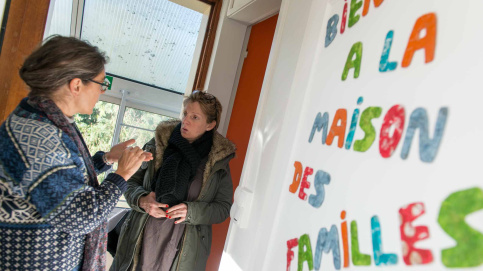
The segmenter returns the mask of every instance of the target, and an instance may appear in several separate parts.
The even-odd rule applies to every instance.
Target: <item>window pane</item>
[[[111,147],[117,115],[119,110],[119,105],[114,104],[101,101],[99,101],[94,108],[92,115],[76,115],[75,120],[78,127],[81,132],[90,152],[92,155],[99,151],[109,151]],[[106,174],[101,174],[98,178],[99,182],[102,182]]]
[[[158,124],[162,121],[172,119],[169,117],[149,112],[128,107],[127,109],[126,107],[123,123],[129,125],[138,127],[146,129],[154,130]]]
[[[120,198],[116,206],[116,207],[129,208],[130,208],[130,207],[127,202],[124,196],[124,193]]]
[[[81,37],[86,40],[106,51],[110,59],[106,69],[109,73],[178,92],[184,93],[186,86],[199,32],[202,20],[204,14],[166,0],[85,0]]]
[[[119,141],[122,142],[134,138],[136,141],[135,146],[143,147],[145,143],[146,143],[154,137],[154,131],[148,131],[140,129],[129,127],[125,126],[121,127],[120,137]],[[126,201],[124,194],[120,199],[116,207],[119,207],[130,208]],[[114,172],[117,168],[117,162],[113,167]]]
[[[119,105],[101,101],[99,101],[94,108],[92,115],[76,115],[75,117],[76,123],[80,130],[91,154],[101,150],[106,152],[110,149],[114,132],[115,124],[119,107]]]
[[[50,25],[48,21],[46,27],[44,34],[44,39],[51,35],[58,34],[64,36],[70,36],[71,24],[72,10],[72,6],[73,0],[51,0],[49,10],[51,16],[50,21]]]
[[[131,127],[122,126],[120,136],[120,142],[122,142],[131,139],[135,139],[136,141],[135,146],[143,147],[145,143],[146,143],[154,137],[154,131],[148,131]]]

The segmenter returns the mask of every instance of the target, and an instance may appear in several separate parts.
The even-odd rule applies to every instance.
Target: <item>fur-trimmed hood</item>
[[[208,156],[208,160],[206,164],[204,173],[203,178],[203,185],[205,184],[212,170],[216,163],[227,158],[227,162],[233,158],[236,150],[236,145],[226,138],[216,131],[215,130],[213,138],[213,143],[212,148]],[[174,129],[180,122],[180,120],[170,120],[161,122],[157,127],[155,131],[155,145],[156,149],[155,158],[155,169],[156,171],[161,167],[164,151],[168,145],[168,141]]]

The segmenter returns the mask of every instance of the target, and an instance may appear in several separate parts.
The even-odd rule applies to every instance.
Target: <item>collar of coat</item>
[[[212,148],[208,156],[208,160],[206,164],[204,173],[203,178],[203,184],[206,182],[215,164],[219,161],[231,156],[229,160],[234,156],[236,149],[235,144],[229,140],[224,137],[216,131],[214,132],[213,143]],[[178,120],[171,120],[162,122],[156,127],[154,140],[155,138],[156,152],[155,169],[156,171],[161,167],[164,151],[168,144],[169,139],[173,130],[181,122]]]

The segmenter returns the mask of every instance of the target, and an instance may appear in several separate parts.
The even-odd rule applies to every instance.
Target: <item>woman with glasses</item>
[[[97,152],[92,158],[74,120],[74,114],[91,114],[101,94],[107,89],[104,66],[107,58],[97,48],[75,38],[54,36],[28,56],[18,73],[30,90],[28,95],[8,117],[0,128],[0,211],[0,270],[106,270],[105,259],[107,227],[106,219],[127,186],[126,182],[138,169],[143,161],[152,160],[152,155],[138,148],[127,148],[134,140],[121,143],[115,146],[108,152]],[[118,170],[106,176],[102,184],[98,183],[97,174],[109,170],[113,162],[118,162]]]
[[[139,170],[128,182],[128,187],[125,196],[133,211],[128,216],[122,228],[113,264],[110,270],[204,270],[211,248],[212,224],[223,222],[229,216],[233,191],[229,166],[229,162],[235,155],[235,145],[216,131],[218,126],[222,109],[220,102],[213,95],[195,90],[184,102],[183,117],[181,121],[167,121],[160,123],[156,129],[154,138],[145,145],[145,150],[152,152],[154,159]]]

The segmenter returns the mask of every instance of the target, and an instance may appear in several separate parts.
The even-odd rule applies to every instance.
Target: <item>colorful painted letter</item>
[[[346,212],[344,209],[341,213],[341,218],[343,221],[341,224],[341,234],[343,247],[344,263],[343,265],[345,269],[346,268],[349,267],[349,263],[350,259],[349,253],[348,236],[347,221],[345,221],[346,216]]]
[[[371,0],[365,0],[364,2],[364,6],[362,14],[364,16],[366,16],[368,13]],[[374,0],[374,3],[375,7],[379,7],[381,5],[384,0]]]
[[[373,216],[371,219],[372,237],[374,259],[376,266],[385,265],[396,265],[398,259],[396,254],[389,253],[387,254],[383,252],[381,236],[381,228],[379,220],[377,216]]]
[[[412,224],[414,221],[425,213],[425,205],[421,202],[420,202],[407,205],[399,210],[400,218],[400,231],[402,244],[403,258],[404,262],[408,265],[427,264],[433,262],[433,256],[431,251],[426,249],[415,248],[415,244],[419,241],[429,238],[429,231],[427,226],[418,226],[414,227]]]
[[[327,30],[325,40],[325,47],[328,47],[332,42],[335,38],[337,34],[337,27],[339,19],[339,15],[335,14],[329,20],[327,24]]]
[[[347,138],[346,137],[345,149],[350,149],[354,136],[358,120],[359,114],[360,111],[357,107],[354,111],[352,116],[350,128]]]
[[[342,19],[340,30],[341,35],[342,34],[344,33],[347,20],[347,15],[348,5],[346,2],[344,5]]]
[[[329,115],[326,111],[322,116],[320,112],[319,112],[316,117],[311,131],[309,139],[309,143],[311,143],[313,139],[314,135],[316,131],[320,132],[323,128],[322,135],[322,144],[326,144],[327,132],[329,119]]]
[[[299,238],[298,259],[298,271],[302,271],[303,269],[303,263],[306,261],[308,265],[309,270],[313,270],[313,262],[311,246],[310,239],[308,234],[304,234]]]
[[[379,149],[382,157],[387,158],[391,157],[394,151],[397,147],[402,135],[404,129],[405,119],[405,109],[400,105],[395,105],[386,113],[380,132]],[[395,125],[393,132],[391,137],[391,127]]]
[[[348,75],[349,70],[353,68],[354,68],[354,78],[358,78],[359,76],[361,64],[363,46],[361,42],[358,42],[353,45],[349,54],[347,58],[345,66],[342,75],[342,81],[345,81]]]
[[[316,191],[316,195],[310,195],[309,198],[309,204],[316,208],[319,208],[322,204],[325,198],[325,190],[324,185],[326,185],[330,184],[330,174],[322,170],[318,170],[316,174],[314,182],[314,186]]]
[[[435,13],[429,13],[420,17],[416,22],[408,42],[408,44],[402,60],[402,67],[407,67],[410,65],[415,52],[416,51],[421,49],[425,49],[425,63],[431,62],[434,58],[435,49],[436,43],[436,27],[437,21]],[[425,30],[426,34],[424,38],[420,38],[421,31]]]
[[[347,138],[346,137],[345,149],[350,149],[350,148],[352,144],[356,129],[358,120],[359,118],[360,111],[357,107],[354,111],[352,116],[350,128]],[[363,96],[359,97],[357,101],[357,105],[361,105],[363,102]]]
[[[356,221],[351,221],[351,245],[352,263],[356,266],[369,266],[371,263],[371,259],[370,255],[361,253],[359,247],[358,234],[358,230]]]
[[[350,9],[348,26],[350,28],[358,22],[360,18],[360,15],[356,15],[357,11],[362,7],[362,1],[358,0],[351,0],[351,4]]]
[[[333,141],[334,137],[338,137],[338,147],[341,148],[343,147],[344,143],[346,129],[347,117],[347,110],[345,109],[338,109],[335,114],[331,127],[329,134],[326,140],[327,145],[331,145]],[[339,122],[340,120],[340,124],[339,126]]]
[[[465,217],[472,213],[479,211],[483,209],[483,190],[476,187],[469,189],[456,192],[447,197],[442,204],[438,216],[438,222],[444,231],[456,241],[456,246],[454,247],[442,250],[442,262],[446,267],[455,268],[477,267],[483,265],[483,234],[469,226],[465,221]]]
[[[302,176],[302,169],[303,171],[302,165],[299,161],[295,161],[294,164],[295,169],[294,174],[293,181],[291,185],[289,186],[289,190],[291,193],[295,193],[298,189]]]
[[[381,72],[385,72],[395,70],[397,66],[397,62],[389,62],[389,56],[392,45],[393,38],[394,34],[394,31],[390,30],[387,34],[384,45],[383,50],[380,61],[379,70]]]
[[[376,136],[375,130],[371,122],[372,119],[377,118],[381,115],[382,109],[381,107],[368,107],[363,111],[361,115],[361,119],[359,125],[365,133],[365,135],[363,139],[355,141],[353,149],[356,151],[363,152],[367,151],[370,148],[374,141]]]
[[[298,240],[299,239],[295,238],[287,241],[287,271],[290,271],[291,260],[292,261],[294,257],[294,253],[292,250],[292,248],[296,247],[298,244]]]
[[[407,159],[415,131],[419,128],[419,153],[421,161],[429,163],[433,161],[439,148],[441,140],[443,136],[448,113],[448,108],[444,107],[439,110],[439,111],[434,133],[434,136],[432,140],[429,139],[428,130],[428,119],[426,110],[422,108],[418,108],[413,111],[410,117],[403,146],[401,152],[401,159]]]
[[[315,258],[315,269],[319,271],[322,259],[322,252],[327,254],[332,250],[334,266],[338,271],[340,268],[340,263],[341,261],[340,256],[340,252],[338,232],[336,225],[332,225],[329,233],[326,228],[321,228],[319,231],[316,247],[314,258]]]
[[[304,174],[302,180],[301,186],[299,192],[299,198],[303,200],[307,200],[307,195],[304,191],[305,188],[310,188],[310,182],[307,181],[308,176],[313,174],[313,169],[309,167],[306,167],[304,171]]]

